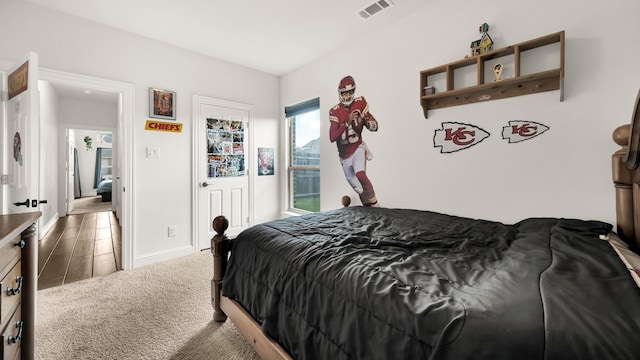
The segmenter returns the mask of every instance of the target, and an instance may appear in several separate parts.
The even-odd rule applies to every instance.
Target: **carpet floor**
[[[229,320],[223,323],[212,321],[213,312],[210,300],[210,282],[212,275],[212,256],[208,250],[199,253],[160,263],[80,281],[58,287],[37,291],[36,340],[36,360],[76,359],[90,360],[97,359],[139,360],[144,359],[195,360],[206,359],[259,359],[258,355]]]

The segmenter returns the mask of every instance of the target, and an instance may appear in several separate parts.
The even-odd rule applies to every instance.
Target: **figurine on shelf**
[[[501,63],[497,63],[493,66],[493,70],[495,77],[495,81],[501,81],[501,75],[503,68],[503,64]]]
[[[491,51],[493,48],[493,41],[488,33],[489,26],[486,22],[479,27],[479,31],[481,34],[481,38],[471,43],[471,56],[475,56],[483,53]]]

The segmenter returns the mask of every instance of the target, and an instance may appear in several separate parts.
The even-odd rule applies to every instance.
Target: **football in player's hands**
[[[350,114],[350,116],[351,126],[354,131],[358,133],[361,133],[364,123],[364,122],[360,113],[358,112],[354,112]]]

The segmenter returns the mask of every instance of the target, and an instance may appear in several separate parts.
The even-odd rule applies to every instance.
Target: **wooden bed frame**
[[[631,124],[622,125],[613,131],[613,140],[622,147],[612,155],[612,176],[615,187],[616,203],[616,231],[620,238],[626,242],[633,251],[638,252],[640,247],[640,98],[639,90],[632,115]],[[211,284],[211,295],[214,321],[223,322],[229,317],[242,334],[263,359],[293,359],[279,344],[263,333],[261,327],[243,307],[235,301],[221,295],[222,282],[226,269],[230,246],[230,240],[224,234],[228,226],[228,220],[223,216],[217,216],[213,221],[213,227],[217,234],[211,240],[211,251],[213,255],[214,272]],[[349,196],[344,196],[341,203],[345,206],[349,206],[350,200]]]
[[[616,204],[616,232],[636,253],[640,248],[640,135],[640,92],[639,90],[634,106],[631,123],[620,126],[613,131],[613,139],[621,148],[612,155],[612,178],[615,186]]]
[[[214,309],[214,320],[220,322],[224,321],[229,317],[241,333],[254,348],[257,353],[264,359],[293,359],[282,347],[263,332],[260,325],[253,318],[239,303],[226,297],[221,295],[222,281],[225,274],[230,245],[230,241],[224,234],[228,226],[228,220],[223,216],[217,216],[213,221],[213,227],[217,234],[211,240],[211,251],[213,254],[214,272],[211,284],[211,293],[212,305]]]

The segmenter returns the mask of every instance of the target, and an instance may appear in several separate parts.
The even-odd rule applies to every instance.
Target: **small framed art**
[[[259,158],[258,167],[258,176],[270,175],[274,175],[274,148],[266,148],[258,147],[258,160]]]
[[[154,88],[149,88],[149,116],[153,118],[176,120],[176,94],[175,92]]]

